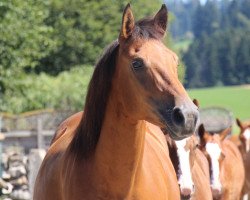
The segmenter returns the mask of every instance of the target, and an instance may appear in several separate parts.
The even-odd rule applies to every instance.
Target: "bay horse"
[[[241,153],[243,160],[245,171],[245,181],[244,186],[242,192],[242,200],[244,197],[248,197],[249,200],[250,196],[250,170],[249,172],[250,166],[250,122],[248,121],[242,122],[240,119],[236,118],[236,123],[240,129],[240,133],[236,135],[236,134],[231,137],[230,140],[234,142],[238,147]]]
[[[210,180],[213,199],[230,200],[239,200],[240,198],[244,182],[244,176],[245,176],[243,163],[241,155],[236,145],[228,139],[225,139],[231,131],[231,127],[228,128],[217,134],[209,133],[204,128],[203,124],[201,124],[198,129],[198,134],[200,138],[200,148],[208,160],[210,168]]]
[[[179,141],[175,141],[171,139],[168,135],[166,135],[169,151],[170,157],[174,167],[177,176],[180,189],[180,192],[182,199],[203,200],[212,200],[212,194],[210,188],[210,184],[209,167],[208,162],[206,158],[201,151],[197,147],[199,143],[197,136],[193,135],[189,137]]]
[[[178,61],[177,55],[163,44],[163,39],[166,31],[168,15],[167,9],[164,4],[154,17],[148,18],[135,22],[129,3],[124,10],[119,38],[111,44],[100,59],[96,66],[88,88],[84,112],[80,112],[66,120],[59,128],[42,164],[37,177],[34,192],[34,200],[92,200],[96,199],[109,200],[132,199],[137,200],[176,200],[180,199],[179,195],[177,179],[168,153],[166,141],[163,133],[169,134],[171,138],[178,140],[186,138],[194,132],[198,116],[198,110],[189,97],[183,86],[178,79],[177,69]]]

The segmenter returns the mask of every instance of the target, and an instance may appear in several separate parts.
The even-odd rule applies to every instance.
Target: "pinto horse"
[[[240,129],[240,133],[236,135],[234,135],[229,139],[232,141],[237,145],[241,153],[243,159],[245,171],[245,181],[242,193],[242,199],[244,195],[245,196],[248,196],[248,200],[250,197],[250,170],[249,172],[250,166],[250,122],[248,121],[244,122],[240,121],[237,117],[236,122]]]
[[[212,200],[212,194],[210,188],[209,167],[208,162],[206,158],[203,154],[197,147],[198,143],[198,139],[195,135],[179,141],[175,141],[171,139],[168,135],[166,135],[171,161],[172,161],[178,180],[182,199],[203,200]]]
[[[88,89],[84,112],[76,114],[64,122],[59,128],[52,144],[48,151],[39,171],[36,181],[34,193],[34,200],[65,200],[122,199],[165,200],[180,199],[177,179],[167,150],[165,138],[163,132],[169,134],[171,138],[178,140],[186,138],[194,132],[198,116],[198,110],[189,97],[183,86],[178,79],[177,69],[178,61],[176,54],[167,48],[162,42],[167,26],[167,9],[164,4],[155,16],[135,22],[129,3],[124,11],[119,39],[112,43],[104,53],[97,64]]]
[[[217,134],[214,134],[206,132],[203,124],[199,126],[198,132],[200,139],[200,147],[202,151],[207,158],[209,163],[210,169],[210,180],[213,197],[214,199],[229,200],[239,200],[241,195],[242,188],[244,183],[244,176],[245,176],[243,163],[241,155],[236,145],[229,140],[224,138],[231,132],[231,127],[228,128]]]

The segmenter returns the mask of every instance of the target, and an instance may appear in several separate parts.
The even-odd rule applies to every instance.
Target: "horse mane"
[[[96,145],[99,138],[103,120],[109,95],[111,88],[112,82],[112,78],[115,71],[116,59],[118,51],[119,45],[118,41],[114,41],[107,49],[101,57],[97,63],[92,77],[89,84],[85,103],[85,107],[82,118],[77,128],[73,139],[70,145],[70,151],[72,152],[79,153],[82,157],[87,158],[90,152],[92,152]]]
[[[112,85],[112,81],[115,70],[116,64],[116,60],[119,48],[119,43],[117,39],[108,47],[101,57],[97,63],[92,77],[89,84],[86,98],[84,112],[81,120],[76,130],[73,138],[71,142],[68,150],[72,153],[78,154],[78,158],[83,158],[87,159],[94,151],[99,139],[103,121],[110,92]],[[160,34],[161,34],[159,28],[154,26],[153,22],[151,18],[145,18],[145,19],[138,21],[135,25],[134,29],[130,38],[130,40],[135,40],[139,38],[149,39],[150,38],[157,39],[161,39]]]
[[[169,151],[169,155],[173,165],[174,169],[176,173],[177,179],[179,179],[181,173],[180,170],[180,162],[177,152],[177,147],[175,143],[172,139],[168,138],[170,136],[166,136],[167,140],[168,147]]]

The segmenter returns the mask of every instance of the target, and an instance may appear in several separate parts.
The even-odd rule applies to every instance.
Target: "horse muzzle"
[[[214,199],[220,199],[221,195],[221,190],[217,189],[212,189],[212,195]]]
[[[171,117],[173,124],[180,134],[187,137],[194,133],[196,126],[198,120],[199,114],[198,110],[193,109],[189,109],[182,106],[183,107],[175,107],[172,112]]]
[[[211,189],[213,198],[216,199],[220,199],[222,192],[222,188],[220,184],[216,185],[211,185]]]
[[[193,186],[191,187],[180,187],[181,199],[185,199],[189,200],[191,197],[193,193]]]
[[[187,108],[183,106],[179,107],[175,107],[169,114],[164,116],[166,116],[165,122],[166,126],[163,130],[164,132],[169,134],[172,139],[177,140],[181,140],[192,135],[195,131],[198,119],[199,119],[199,113],[197,109],[191,108]]]

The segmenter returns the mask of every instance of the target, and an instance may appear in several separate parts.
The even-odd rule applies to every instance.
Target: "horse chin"
[[[184,134],[177,132],[176,132],[172,130],[167,126],[163,127],[165,128],[161,128],[161,129],[165,136],[166,135],[168,134],[172,139],[176,141],[184,139],[190,136],[191,136],[191,134],[189,135]]]

